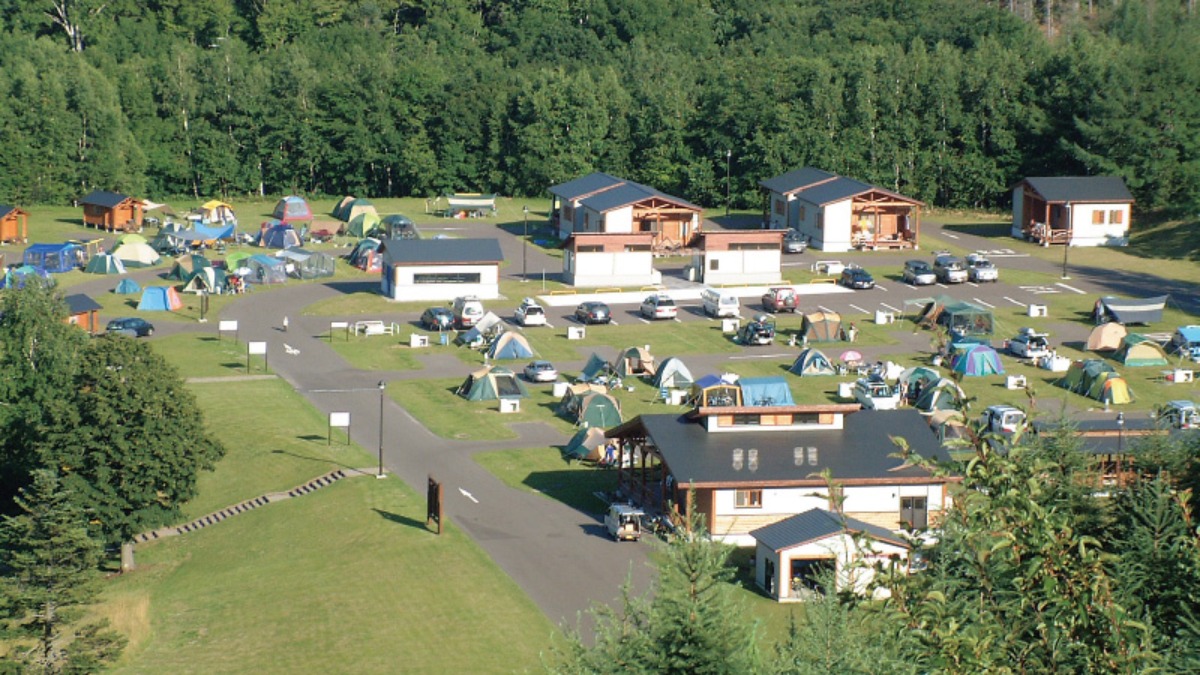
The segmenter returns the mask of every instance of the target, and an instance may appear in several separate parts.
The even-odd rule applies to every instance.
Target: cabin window
[[[778,250],[780,244],[768,242],[733,242],[729,244],[729,250]]]
[[[1123,224],[1123,210],[1110,210],[1109,213],[1109,224]]]
[[[441,273],[434,273],[414,274],[414,284],[477,284],[481,283],[481,273],[456,272],[458,273],[443,272]]]
[[[806,221],[806,206],[799,206],[798,218],[800,222]]]
[[[762,490],[737,490],[735,494],[735,506],[738,508],[762,508]]]
[[[580,253],[597,253],[603,251],[603,245],[581,245],[576,247],[576,251]]]
[[[900,497],[900,523],[902,528],[913,530],[926,530],[928,525],[927,497]]]
[[[1105,212],[1101,210],[1094,210],[1092,213],[1092,225],[1101,225],[1105,223]]]
[[[710,258],[708,262],[709,264],[708,269],[711,271],[715,271],[719,270],[719,266],[720,260],[716,258]]]
[[[824,211],[817,213],[816,226],[818,230],[823,230],[824,226]]]
[[[785,203],[783,200],[777,199],[773,201],[774,205],[774,211],[776,215],[785,215]]]
[[[652,248],[650,245],[636,244],[630,244],[626,245],[624,250],[627,252],[651,252]]]
[[[757,414],[736,414],[732,416],[732,424],[735,426],[761,426],[761,416]]]

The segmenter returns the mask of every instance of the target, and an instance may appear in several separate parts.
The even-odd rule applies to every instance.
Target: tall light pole
[[[725,215],[729,216],[730,211],[731,179],[730,169],[731,163],[731,157],[732,153],[731,149],[727,149],[726,157],[727,161],[726,182],[726,200]]]
[[[1123,412],[1118,412],[1116,418],[1116,423],[1118,427],[1118,448],[1116,465],[1117,469],[1117,482],[1119,486],[1122,480],[1121,471],[1123,460],[1123,432],[1125,421]]]
[[[383,437],[384,414],[384,404],[386,384],[383,380],[378,383],[380,409],[379,420],[378,469],[377,478],[384,478],[383,454],[384,436]]]
[[[528,224],[529,210],[528,206],[523,206],[524,220],[524,228],[522,266],[522,282],[528,282],[527,269],[528,234]]]
[[[1068,254],[1071,243],[1072,221],[1072,217],[1071,204],[1065,206],[1067,214],[1067,224],[1066,235],[1064,239],[1064,252],[1061,277],[1064,281],[1070,279],[1068,272]],[[1047,236],[1052,236],[1053,230],[1048,227]]]

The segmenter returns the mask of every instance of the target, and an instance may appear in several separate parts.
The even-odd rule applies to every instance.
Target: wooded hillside
[[[1200,36],[1191,2],[1005,0],[495,0],[0,0],[0,203],[62,203],[100,187],[155,197],[175,195],[215,196],[292,192],[402,197],[468,189],[530,196],[593,169],[623,175],[704,204],[723,204],[727,169],[735,206],[758,207],[758,180],[806,164],[876,183],[943,207],[985,207],[1005,204],[1007,188],[1024,175],[1115,174],[1124,177],[1143,207],[1191,208],[1200,201]]]

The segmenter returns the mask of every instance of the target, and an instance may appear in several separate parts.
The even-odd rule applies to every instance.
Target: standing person
[[[288,332],[289,320],[285,314],[282,321],[282,329],[284,333]]]

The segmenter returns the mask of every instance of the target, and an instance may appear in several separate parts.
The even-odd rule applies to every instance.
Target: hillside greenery
[[[454,190],[531,196],[592,170],[607,170],[711,206],[730,199],[735,207],[759,207],[758,180],[801,166],[814,165],[950,207],[993,207],[1005,203],[1008,187],[1025,175],[1116,174],[1125,178],[1143,207],[1192,208],[1200,192],[1200,99],[1183,93],[1200,90],[1200,32],[1190,2],[1096,0],[1086,3],[961,0],[805,0],[783,3],[766,0],[427,0],[209,0],[0,0],[0,169],[0,203],[64,204],[97,187],[152,197],[306,194],[427,197]]]

